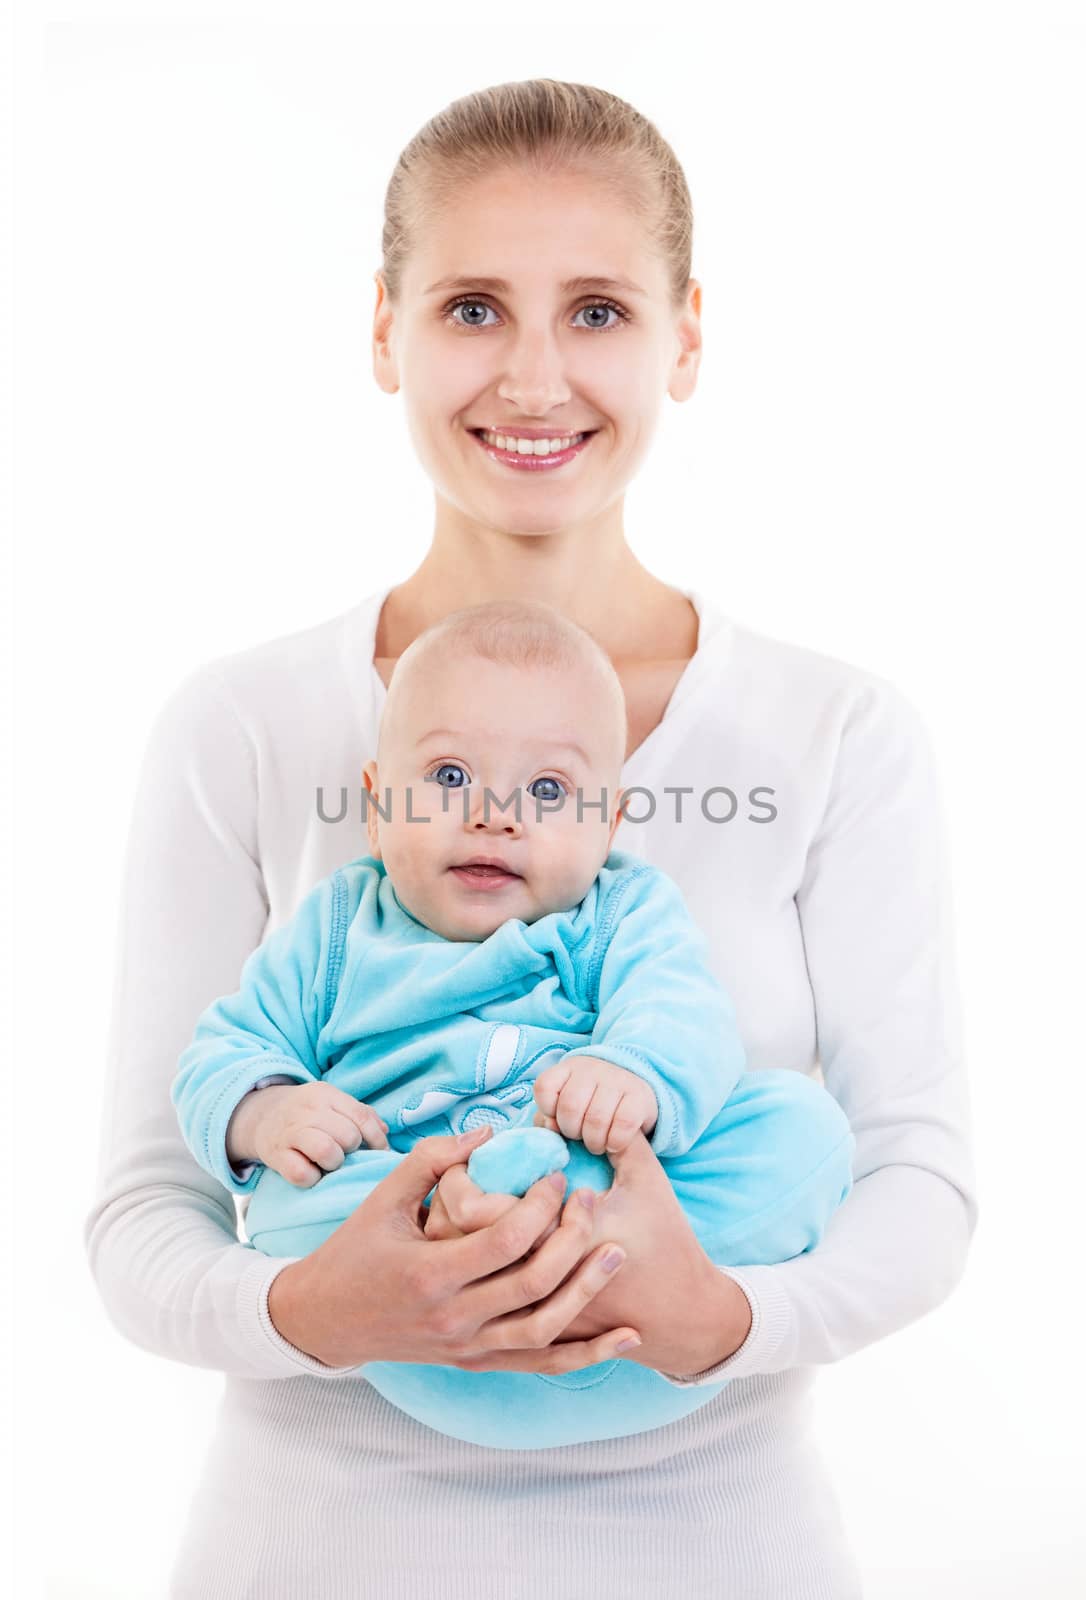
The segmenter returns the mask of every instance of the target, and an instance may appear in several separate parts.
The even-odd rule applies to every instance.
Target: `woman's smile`
[[[529,436],[521,433],[507,434],[481,429],[470,430],[487,456],[498,463],[519,471],[551,471],[573,461],[582,453],[597,430],[558,436]]]

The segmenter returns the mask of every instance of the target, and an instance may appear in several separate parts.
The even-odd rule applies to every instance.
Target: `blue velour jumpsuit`
[[[171,1093],[187,1143],[200,1164],[232,1193],[251,1196],[245,1224],[253,1247],[273,1256],[305,1256],[338,1228],[419,1139],[494,1124],[496,1134],[469,1160],[469,1174],[484,1190],[521,1194],[544,1173],[563,1166],[569,1188],[608,1189],[613,1171],[607,1157],[533,1126],[533,1079],[569,1051],[612,1061],[650,1083],[659,1115],[650,1142],[701,1245],[718,1265],[773,1264],[813,1248],[851,1188],[854,1140],[843,1111],[823,1088],[801,1073],[777,1068],[748,1073],[731,1003],[707,967],[705,940],[671,877],[632,855],[613,850],[582,903],[528,923],[511,918],[482,941],[451,941],[415,919],[399,902],[382,862],[365,855],[320,882],[245,963],[238,991],[206,1009],[181,1060]],[[560,1376],[384,1361],[363,1364],[357,1371],[407,1414],[449,1435],[500,1449],[533,1449],[642,1432],[675,1421],[708,1402],[728,1381],[680,1389],[638,1362],[614,1359]],[[373,1107],[388,1125],[390,1150],[357,1149],[307,1189],[256,1163],[239,1176],[225,1154],[226,1127],[240,1099],[263,1079],[276,1075],[299,1083],[323,1079]],[[531,1136],[499,1137],[510,1129],[533,1129]]]

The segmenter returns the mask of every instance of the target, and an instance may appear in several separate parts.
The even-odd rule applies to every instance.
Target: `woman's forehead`
[[[531,181],[508,174],[474,180],[451,204],[440,206],[419,220],[406,270],[418,294],[455,292],[455,287],[482,288],[504,282],[504,294],[541,285],[562,289],[577,280],[591,279],[626,287],[623,292],[653,294],[666,275],[640,209],[632,206],[611,185],[567,178]]]

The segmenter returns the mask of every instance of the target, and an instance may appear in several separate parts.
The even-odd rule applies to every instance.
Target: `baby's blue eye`
[[[433,780],[445,787],[462,787],[469,781],[462,767],[453,763],[444,763],[431,775]],[[454,782],[446,782],[441,774],[458,773],[464,778],[464,783]]]
[[[528,793],[533,795],[533,797],[544,801],[556,800],[564,791],[558,781],[550,777],[543,777],[528,784]],[[554,792],[537,794],[535,792],[537,785],[550,785]]]

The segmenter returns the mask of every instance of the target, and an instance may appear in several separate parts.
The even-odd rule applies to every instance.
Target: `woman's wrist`
[[[711,1271],[705,1276],[702,1292],[690,1321],[693,1346],[687,1371],[669,1373],[674,1377],[686,1379],[693,1377],[716,1366],[737,1352],[745,1342],[750,1332],[753,1320],[750,1302],[740,1287],[709,1261]]]
[[[358,1363],[334,1359],[336,1353],[329,1350],[313,1315],[317,1302],[310,1285],[306,1281],[306,1259],[293,1262],[278,1272],[269,1287],[267,1298],[268,1314],[274,1327],[281,1337],[303,1354],[330,1367],[354,1365]]]

